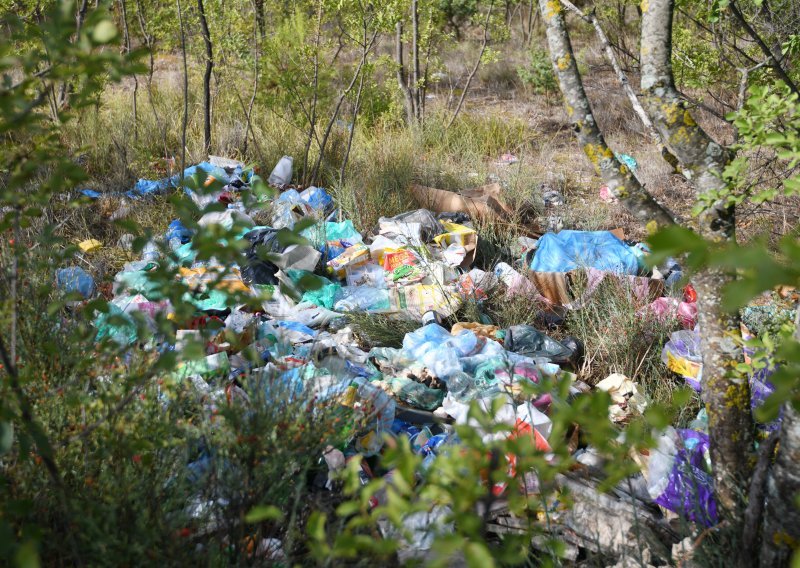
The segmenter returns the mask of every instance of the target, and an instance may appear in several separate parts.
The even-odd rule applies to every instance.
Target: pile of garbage
[[[499,289],[509,297],[521,296],[555,314],[582,307],[606,277],[623,280],[641,303],[644,316],[678,319],[682,327],[664,348],[664,362],[697,390],[702,382],[696,326],[697,310],[693,289],[687,285],[680,300],[669,293],[681,279],[681,267],[672,260],[652,271],[643,261],[648,252],[645,244],[627,241],[619,231],[564,231],[520,238],[515,265],[502,262],[484,270],[474,266],[479,238],[472,217],[506,212],[497,186],[462,194],[415,186],[412,193],[427,207],[381,219],[370,235],[360,233],[336,208],[333,198],[321,187],[291,187],[291,158],[284,157],[267,180],[276,192],[269,200],[269,225],[258,225],[256,211],[266,203],[252,199],[252,189],[265,183],[241,163],[214,157],[185,171],[184,178],[200,175],[206,188],[184,189],[200,209],[214,203],[225,207],[197,218],[198,228],[240,228],[238,237],[245,251],[241,264],[222,266],[214,258],[199,260],[193,242],[196,233],[177,219],[170,223],[160,241],[145,245],[140,261],[128,262],[114,278],[110,311],[96,316],[97,339],[132,347],[137,341],[137,323],[146,322],[155,335],[148,349],[172,349],[180,354],[192,340],[205,347],[205,358],[181,360],[173,376],[214,400],[248,400],[241,386],[242,375],[261,374],[325,404],[338,404],[361,414],[347,447],[333,448],[323,457],[332,469],[343,467],[346,456],[379,456],[386,435],[407,438],[427,469],[446,448],[459,445],[452,424],[477,424],[468,414],[474,400],[508,428],[483,433],[484,440],[526,435],[539,452],[550,452],[552,393],[533,393],[537,384],[570,381],[570,397],[592,390],[576,377],[584,349],[579,338],[554,339],[532,325],[496,326],[489,322],[458,321],[459,309],[465,302],[482,302]],[[660,506],[708,525],[717,521],[708,462],[708,437],[701,419],[694,430],[669,430],[644,466],[648,496]],[[197,314],[188,327],[176,329],[174,345],[159,339],[155,318],[160,312],[169,318],[173,309],[160,284],[149,276],[161,266],[173,266]],[[347,315],[356,312],[417,321],[418,328],[406,334],[400,347],[360,348]],[[647,408],[647,399],[632,379],[615,373],[595,386],[611,394],[610,419],[621,424]],[[88,299],[99,293],[92,277],[77,265],[57,270],[57,286]],[[179,176],[158,181],[140,180],[126,196],[131,200],[179,186]],[[587,274],[588,285],[577,295],[570,282],[577,271]],[[574,454],[579,463],[595,464],[591,448],[581,448]],[[250,297],[250,303],[230,306],[233,292]],[[496,495],[511,489],[498,485]]]

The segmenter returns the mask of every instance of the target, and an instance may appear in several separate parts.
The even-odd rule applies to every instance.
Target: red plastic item
[[[696,291],[692,285],[688,284],[683,291],[683,297],[685,302],[691,303],[697,301],[697,295]]]

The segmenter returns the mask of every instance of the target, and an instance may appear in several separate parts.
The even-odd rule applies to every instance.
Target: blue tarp
[[[536,272],[567,272],[581,268],[594,268],[598,270],[634,275],[638,273],[639,264],[636,256],[625,243],[608,231],[581,231],[565,230],[558,233],[548,233],[540,238],[530,269]]]

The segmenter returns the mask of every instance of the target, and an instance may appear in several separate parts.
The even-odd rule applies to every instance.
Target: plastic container
[[[284,155],[278,162],[268,178],[268,183],[278,186],[282,186],[291,183],[292,178],[293,158],[289,156]]]

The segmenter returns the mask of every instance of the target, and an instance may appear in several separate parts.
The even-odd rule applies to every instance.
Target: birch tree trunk
[[[741,352],[732,337],[739,334],[738,317],[721,309],[721,287],[731,278],[721,271],[705,270],[692,279],[698,294],[699,321],[703,364],[703,397],[709,417],[709,433],[718,504],[729,515],[734,514],[741,504],[738,496],[740,487],[746,487],[751,468],[752,432],[749,385],[746,378],[734,375],[733,369]],[[726,187],[721,175],[729,159],[728,151],[711,139],[696,122],[675,88],[671,65],[671,37],[674,0],[650,0],[642,5],[641,60],[642,67],[641,84],[644,95],[644,105],[665,142],[679,161],[699,197],[711,198],[712,204],[699,217],[696,229],[707,239],[718,241],[735,239],[734,209],[714,196]]]
[[[562,6],[557,1],[547,0],[539,0],[540,11],[545,25],[551,59],[565,103],[567,114],[580,145],[596,171],[602,178],[612,192],[635,218],[643,223],[654,221],[658,226],[664,226],[674,223],[674,217],[650,195],[645,190],[638,180],[627,167],[619,162],[607,144],[593,117],[590,105],[583,86],[568,34]]]

